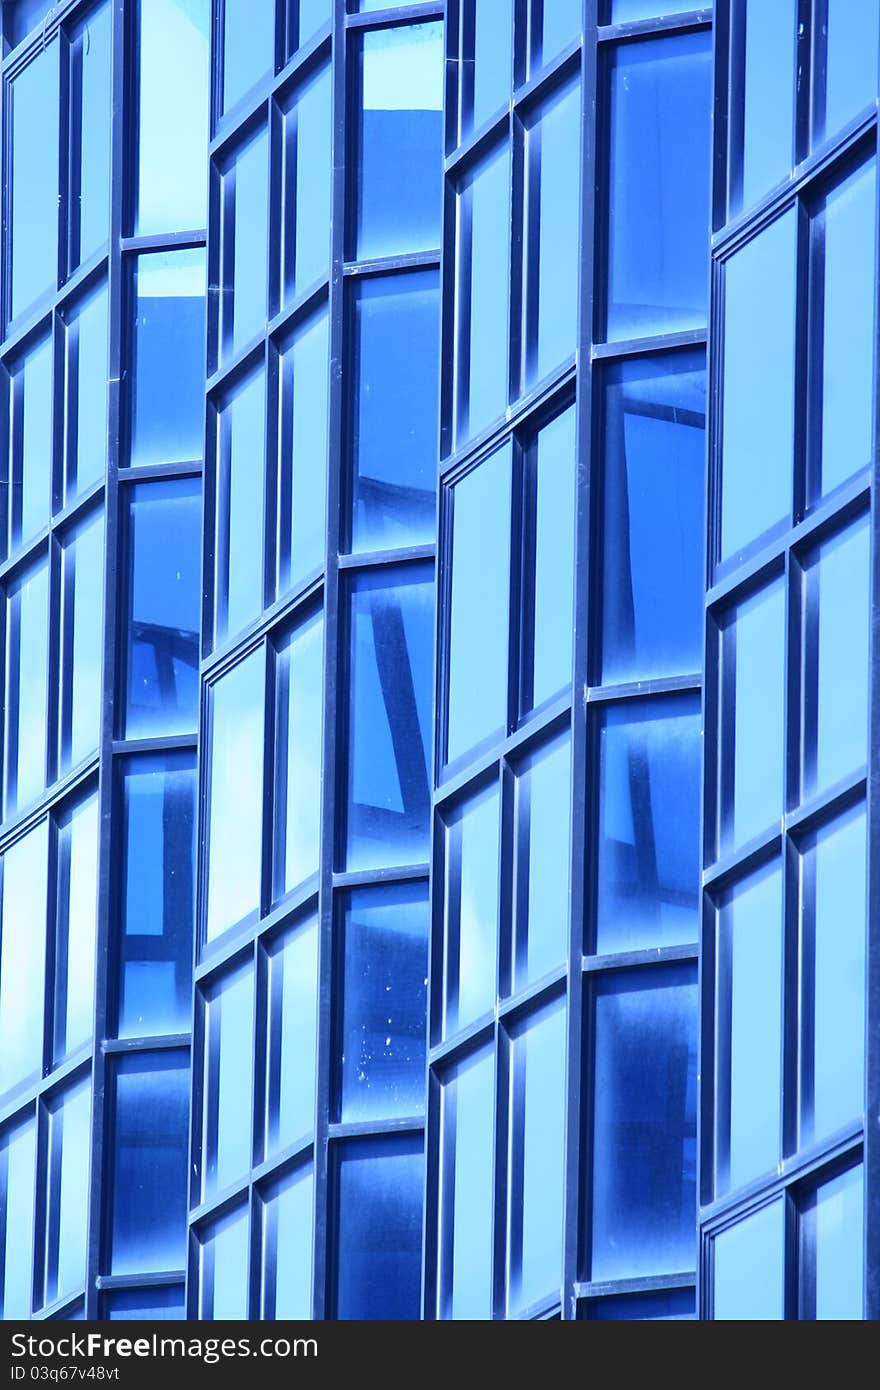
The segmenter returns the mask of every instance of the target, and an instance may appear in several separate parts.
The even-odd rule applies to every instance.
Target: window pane
[[[10,318],[16,317],[36,299],[56,287],[58,274],[58,241],[59,47],[55,41],[41,48],[10,85],[9,111],[11,116],[11,176],[10,180],[11,228]]]
[[[518,991],[563,963],[567,952],[569,917],[569,883],[571,775],[570,737],[567,731],[526,757],[517,769],[515,787],[516,869],[514,921],[513,988]]]
[[[458,73],[461,106],[460,135],[461,141],[501,107],[508,104],[513,81],[513,0],[495,0],[490,8],[479,0],[462,0],[460,27],[461,57]]]
[[[531,513],[527,523],[529,559],[534,566],[534,594],[528,599],[527,630],[524,640],[532,649],[524,657],[524,709],[536,708],[571,684],[574,607],[574,536],[576,459],[575,410],[571,407],[541,430],[527,460],[527,506]]]
[[[457,483],[446,501],[452,512],[452,567],[449,628],[447,762],[452,762],[477,745],[507,730],[508,654],[511,479],[512,463],[511,449],[508,445],[478,466]]]
[[[486,1047],[453,1066],[446,1075],[442,1089],[440,1187],[440,1318],[488,1319],[492,1312],[492,1266],[494,1197],[493,1138],[495,1104],[495,1070],[492,1050]]]
[[[863,1166],[858,1164],[818,1188],[815,1194],[813,1218],[815,1230],[815,1308],[810,1310],[816,1320],[863,1320],[864,1244],[864,1199]]]
[[[663,700],[612,704],[601,713],[599,727],[599,828],[596,912],[596,950],[603,954],[697,941],[699,926],[700,876],[701,714],[698,696],[680,696]]]
[[[108,361],[109,345],[108,292],[105,285],[85,297],[68,317],[65,330],[67,385],[67,405],[65,421],[65,504],[84,492],[104,475],[107,464],[108,438]]]
[[[215,627],[218,641],[237,632],[260,614],[264,600],[263,538],[265,503],[265,424],[266,407],[265,370],[261,367],[233,387],[219,409],[217,434]]]
[[[741,1186],[762,1173],[775,1171],[781,1152],[782,973],[783,956],[782,879],[780,865],[773,863],[755,872],[728,892],[718,913],[716,1000],[716,1196]]]
[[[509,1159],[508,1234],[508,1316],[512,1316],[559,1289],[562,1281],[564,1170],[566,1095],[566,1013],[563,1000],[546,1007],[512,1030],[510,1090],[511,1133]]]
[[[48,1153],[45,1219],[45,1281],[43,1302],[47,1305],[83,1287],[86,1273],[87,1227],[88,1204],[83,1197],[88,1191],[91,1105],[90,1078],[86,1077],[51,1104],[48,1111]]]
[[[426,1011],[429,919],[427,884],[416,882],[352,892],[345,909],[342,1020],[339,1073],[341,1120],[346,1121],[379,1120],[423,1114],[425,1106]]]
[[[595,989],[595,1047],[592,1191],[591,1278],[595,1281],[673,1273],[692,1268],[695,1264],[697,1057],[697,976],[694,964],[619,972],[601,978]]]
[[[732,80],[734,96],[731,118],[730,143],[731,172],[730,215],[749,206],[789,174],[792,166],[795,102],[797,0],[778,0],[769,6],[762,0],[740,0],[734,15],[734,34],[737,47]],[[766,328],[770,314],[762,315],[762,326]]]
[[[328,452],[329,329],[327,311],[322,311],[297,328],[280,355],[280,414],[279,427],[280,455],[277,504],[278,564],[277,594],[278,598],[324,564],[326,538],[326,511]]]
[[[4,35],[11,46],[17,45],[38,23],[44,20],[51,7],[50,0],[5,0],[2,17],[4,29]]]
[[[588,1303],[584,1316],[586,1320],[695,1320],[695,1297],[692,1289],[672,1289],[640,1295],[615,1296],[599,1298]]]
[[[266,1090],[265,1153],[266,1157],[311,1134],[314,1128],[317,1060],[318,994],[318,918],[312,914],[274,940],[267,951],[267,989],[268,995],[267,1038],[268,1078]]]
[[[44,820],[8,848],[2,858],[2,918],[0,922],[0,1093],[5,1093],[23,1083],[42,1074],[43,1048],[44,977],[46,946],[48,852],[48,822]]]
[[[249,1173],[252,1158],[251,1125],[253,1102],[254,981],[252,964],[248,962],[225,976],[209,990],[205,1011],[205,1061],[202,1145],[202,1199],[207,1199]]]
[[[310,1319],[312,1312],[312,1258],[314,1183],[311,1164],[287,1175],[269,1188],[262,1202],[263,1228],[261,1317],[266,1320],[285,1319]]]
[[[747,1321],[760,1320],[778,1320],[784,1318],[784,1200],[777,1199],[748,1217],[743,1218],[714,1238],[714,1319]]]
[[[8,404],[8,434],[7,477],[11,485],[5,507],[8,511],[9,551],[13,553],[42,529],[49,520],[52,495],[53,425],[53,347],[51,331],[30,347],[14,365],[10,365]]]
[[[434,589],[430,564],[362,573],[353,580],[351,592],[351,682],[349,704],[348,792],[346,869],[352,870],[422,862],[428,858],[430,795],[428,777],[432,707]]]
[[[421,1257],[424,1163],[421,1136],[350,1141],[343,1149],[339,1165],[339,1196],[336,1319],[418,1320],[420,1315]]]
[[[758,538],[781,527],[791,515],[795,354],[795,301],[796,213],[793,209],[778,218],[729,259],[724,268],[724,337],[721,493],[721,560],[737,559]]]
[[[525,154],[528,186],[526,269],[526,386],[542,379],[576,352],[578,301],[580,182],[579,178],[581,109],[580,84],[575,83],[555,94],[527,130]]]
[[[825,72],[816,75],[814,106],[814,144],[818,144],[825,138],[831,136],[865,107],[876,102],[878,87],[878,46],[880,23],[880,8],[876,0],[861,0],[857,6],[846,0],[831,0],[823,17],[826,48]],[[821,84],[824,75],[824,92]]]
[[[248,1316],[249,1252],[248,1209],[244,1204],[207,1226],[201,1238],[200,1249],[198,1302],[200,1320],[246,1320]]]
[[[288,54],[292,55],[296,48],[303,46],[314,37],[318,30],[330,23],[332,4],[332,0],[294,0],[293,9],[296,13],[288,16]],[[386,0],[380,0],[375,8],[386,8]]]
[[[323,615],[318,611],[277,644],[275,663],[275,706],[276,728],[275,753],[275,894],[279,898],[318,870],[320,849],[323,687]]]
[[[602,567],[602,633],[601,680],[607,684],[697,672],[702,666],[703,616],[703,559],[706,381],[702,351],[628,361],[611,367],[605,375],[604,420]]]
[[[600,0],[600,23],[617,23],[689,12],[694,8],[693,0]]]
[[[93,1037],[96,960],[96,924],[98,889],[98,851],[99,817],[98,797],[96,793],[60,817],[57,834],[56,857],[57,888],[54,975],[54,1026],[53,1061],[55,1065]]]
[[[328,278],[330,253],[332,160],[331,151],[331,79],[329,67],[325,67],[297,91],[284,116],[284,204],[282,222],[282,304],[291,303],[316,281]]]
[[[120,1058],[116,1075],[115,1106],[112,1248],[111,1270],[115,1275],[180,1269],[185,1264],[190,1081],[189,1060],[185,1053],[165,1052]]]
[[[580,37],[582,25],[582,0],[530,0],[529,11],[529,60],[530,74],[537,72],[542,65],[546,66],[568,46]]]
[[[73,166],[71,170],[71,268],[85,261],[107,241],[110,221],[111,85],[111,6],[107,3],[93,12],[72,37],[69,60],[70,66]]]
[[[706,322],[712,60],[710,33],[697,32],[614,46],[610,70],[610,140],[607,335],[611,340],[700,327]]]
[[[434,536],[438,447],[439,319],[439,270],[366,278],[355,284],[353,295],[354,332],[353,371],[357,389],[352,406],[351,440],[353,483],[351,538],[354,551],[431,542]]]
[[[32,1311],[34,1242],[36,1148],[36,1127],[33,1118],[28,1118],[0,1137],[0,1293],[0,1314],[4,1320],[29,1319]],[[5,1046],[0,1055],[6,1056]]]
[[[721,634],[723,679],[721,707],[720,840],[724,846],[738,847],[779,820],[783,810],[784,758],[785,608],[784,585],[781,578],[739,603],[724,621]]]
[[[496,784],[477,793],[448,815],[445,832],[444,905],[444,958],[445,990],[444,1036],[449,1036],[493,1008],[495,1002],[498,938],[500,830],[500,795]]]
[[[48,715],[48,628],[49,582],[48,565],[46,561],[35,565],[9,584],[6,593],[5,784],[5,810],[7,818],[33,800],[46,786],[47,723]]]
[[[129,761],[123,781],[124,830],[122,920],[118,1033],[123,1038],[189,1031],[191,1022],[191,986],[193,941],[196,783],[193,753],[155,755]]]
[[[275,0],[263,0],[255,5],[252,0],[223,0],[222,110],[226,113],[263,77],[275,70]]]
[[[457,283],[455,301],[455,347],[456,441],[458,445],[481,431],[505,410],[508,402],[509,380],[508,349],[510,206],[510,152],[506,143],[480,162],[460,183],[457,199]]]
[[[104,568],[104,512],[98,511],[78,527],[63,549],[62,570],[62,645],[61,771],[74,766],[98,747],[101,714]]]
[[[259,908],[261,889],[265,672],[265,654],[260,647],[219,680],[211,689],[210,768],[210,814],[207,918],[208,942]]]
[[[268,132],[263,126],[225,161],[221,179],[223,290],[220,302],[221,324],[220,358],[223,363],[264,330],[267,315],[268,255],[269,149]]]
[[[135,465],[198,460],[203,455],[205,324],[205,252],[199,248],[139,255],[134,261],[133,379],[130,462]]]
[[[103,1297],[102,1317],[107,1320],[143,1321],[183,1320],[185,1316],[183,1285],[130,1290],[122,1289]]]
[[[364,34],[360,65],[361,111],[358,132],[360,149],[357,164],[357,257],[362,259],[437,247],[440,243],[443,84],[444,78],[443,26],[442,22],[374,30]]]
[[[211,0],[139,0],[138,19],[139,82],[138,87],[138,173],[135,233],[142,234],[198,229],[205,226],[207,197]]]

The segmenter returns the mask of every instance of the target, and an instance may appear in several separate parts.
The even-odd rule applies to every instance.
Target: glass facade
[[[0,312],[0,1315],[6,1319],[872,1319],[880,1315],[880,1052],[877,1045],[875,578],[878,4],[718,0],[714,8],[646,0],[413,0],[3,0]]]

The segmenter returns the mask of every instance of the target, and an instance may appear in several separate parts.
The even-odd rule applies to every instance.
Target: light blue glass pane
[[[318,870],[320,843],[324,619],[319,611],[278,644],[276,660],[275,835],[275,895],[282,896]]]
[[[2,1279],[0,1283],[0,1315],[5,1320],[30,1318],[32,1307],[32,1283],[34,1251],[35,1184],[36,1162],[36,1127],[32,1117],[5,1133],[0,1141],[0,1260],[2,1264]]]
[[[188,1054],[163,1052],[156,1054],[120,1059],[116,1078],[111,1272],[115,1274],[167,1271],[184,1267],[186,1260],[187,1234],[186,1228],[190,1079]]]
[[[601,23],[621,23],[635,20],[659,17],[688,12],[694,9],[694,0],[604,0],[603,11],[601,15]]]
[[[318,30],[330,22],[332,7],[332,0],[295,0],[295,5],[297,25],[297,46],[302,46],[310,40]],[[380,0],[380,4],[374,7],[386,8],[386,0]]]
[[[507,706],[511,480],[512,458],[509,445],[496,453],[457,483],[451,496],[453,515],[451,606],[449,643],[447,762],[452,762],[478,744],[507,729]]]
[[[706,323],[711,94],[711,35],[704,31],[615,46],[611,64],[611,131],[607,308],[607,335],[610,340],[700,327]]]
[[[352,408],[352,550],[367,550],[430,542],[434,537],[438,448],[439,335],[439,271],[366,278],[354,290],[354,372],[357,388]]]
[[[326,498],[327,494],[329,345],[328,318],[325,310],[298,328],[281,355],[280,459],[277,510],[278,548],[278,598],[323,564],[326,540]]]
[[[71,63],[73,86],[73,120],[80,123],[79,149],[74,142],[76,158],[71,196],[79,199],[79,205],[72,208],[74,265],[85,261],[105,243],[109,235],[110,203],[111,46],[112,42],[111,7],[107,3],[91,14],[77,34],[71,49]]]
[[[864,108],[875,103],[878,92],[878,44],[880,40],[880,7],[877,0],[860,0],[854,5],[851,0],[830,0],[825,18],[826,60],[824,100],[820,89],[814,113],[814,143],[833,135]]]
[[[599,828],[596,917],[596,951],[610,953],[697,941],[699,924],[700,870],[701,715],[698,697],[684,696],[659,701],[625,702],[607,707],[599,725]]]
[[[98,746],[101,712],[104,569],[104,516],[100,510],[78,529],[71,540],[64,548],[62,570],[63,627],[69,656],[68,664],[62,668],[61,771],[74,766]]]
[[[364,34],[361,58],[361,110],[358,133],[360,150],[357,171],[357,256],[361,259],[439,247],[441,234],[442,156],[442,122],[444,75],[443,26],[440,22],[376,30]]]
[[[317,1060],[318,976],[318,921],[311,915],[273,942],[268,952],[268,1083],[266,1089],[265,1149],[267,1156],[311,1134],[314,1128]]]
[[[864,1246],[864,1199],[863,1166],[859,1164],[818,1188],[815,1198],[816,1320],[863,1320]]]
[[[263,126],[230,159],[222,177],[222,193],[224,216],[224,236],[232,241],[231,255],[226,250],[223,274],[225,292],[221,305],[221,361],[225,361],[263,330],[267,317],[268,267],[269,142],[267,130]]]
[[[202,457],[204,444],[205,314],[205,252],[199,248],[137,256],[134,275],[133,376],[130,462],[135,465],[197,460]]]
[[[569,885],[571,773],[570,737],[567,732],[524,759],[516,775],[515,812],[517,848],[517,872],[514,932],[514,988],[516,992],[564,962],[567,948],[569,920]]]
[[[434,592],[431,567],[420,565],[365,573],[354,580],[351,592],[351,687],[349,713],[348,792],[346,867],[351,870],[424,862],[428,857],[430,799],[429,777],[432,700]]]
[[[183,1286],[174,1286],[127,1290],[119,1290],[104,1297],[102,1316],[108,1320],[144,1321],[183,1320],[185,1316]]]
[[[584,1316],[586,1320],[695,1320],[695,1298],[693,1289],[672,1289],[651,1294],[604,1297],[590,1302]]]
[[[88,1077],[62,1096],[50,1112],[46,1222],[46,1272],[44,1302],[48,1304],[81,1288],[86,1276],[87,1223],[88,1205],[83,1196],[88,1191],[91,1105],[90,1081]]]
[[[58,883],[54,972],[54,1028],[53,1061],[56,1065],[82,1045],[90,1041],[93,1035],[96,958],[95,946],[98,891],[98,850],[99,816],[98,797],[96,793],[59,819],[56,852],[56,871]]]
[[[566,1013],[563,1000],[545,1007],[513,1031],[511,1046],[511,1097],[510,1182],[508,1208],[508,1313],[512,1316],[558,1290],[562,1282],[562,1263],[566,1086]]]
[[[784,1312],[784,1202],[779,1198],[751,1215],[741,1219],[714,1239],[714,1320],[782,1320]]]
[[[106,470],[108,450],[108,399],[109,347],[108,292],[105,285],[88,295],[70,316],[66,330],[68,386],[65,463],[65,501],[69,502],[101,478]]]
[[[418,882],[352,892],[345,914],[342,1033],[339,1063],[342,1121],[380,1120],[419,1115],[425,1111],[426,1012],[429,922],[427,884]]]
[[[10,317],[14,317],[57,284],[58,264],[59,47],[55,41],[39,51],[11,84],[9,109],[11,117],[11,163],[10,197],[11,207],[11,234]]]
[[[539,432],[532,460],[534,497],[534,587],[533,642],[530,708],[537,707],[571,684],[574,609],[574,537],[576,446],[576,421],[573,406]]]
[[[513,0],[495,0],[490,7],[478,0],[463,0],[461,21],[462,31],[461,41],[462,57],[459,79],[465,89],[462,100],[461,127],[462,140],[501,107],[508,105],[513,81]]]
[[[48,667],[48,622],[49,588],[48,562],[34,566],[8,585],[6,600],[5,802],[6,816],[33,800],[46,786]]]
[[[140,234],[203,228],[206,223],[208,162],[211,0],[141,0],[138,9],[138,41],[140,60],[138,91],[139,120],[137,201],[134,230]]]
[[[53,348],[51,334],[47,334],[10,369],[7,475],[11,482],[11,491],[7,502],[10,552],[14,552],[20,544],[31,539],[49,520],[51,502],[53,435]]]
[[[697,672],[702,666],[703,615],[702,611],[706,388],[703,352],[631,360],[611,367],[605,376],[602,569],[602,634],[601,679],[605,684]]]
[[[263,77],[275,70],[275,0],[228,0],[224,0],[223,13],[223,54],[222,109],[226,113]]]
[[[495,1002],[498,943],[500,828],[500,796],[497,786],[490,786],[463,803],[448,819],[445,837],[444,975],[445,983],[444,1035],[449,1036],[493,1008]]]
[[[48,822],[44,820],[13,844],[2,857],[2,918],[0,922],[0,1094],[42,1072],[44,991],[44,977],[46,944],[48,850]]]
[[[339,1167],[338,1261],[336,1315],[337,1319],[419,1320],[421,1297],[421,1256],[424,1168],[422,1137],[407,1137],[357,1141],[345,1145]]]
[[[728,619],[722,633],[722,664],[733,666],[733,691],[732,708],[722,699],[721,727],[725,732],[722,748],[721,785],[721,844],[737,846],[776,823],[782,815],[784,766],[785,608],[784,583],[780,578],[739,604]]]
[[[870,602],[870,530],[868,516],[817,548],[807,573],[807,605],[812,624],[805,655],[804,690],[805,712],[804,789],[807,793],[827,787],[862,766],[867,760]]]
[[[202,1138],[202,1197],[206,1199],[246,1175],[251,1166],[252,1152],[254,993],[253,967],[248,963],[229,974],[213,988],[206,1007],[204,1108]]]
[[[526,384],[530,386],[550,373],[576,352],[578,301],[580,182],[579,177],[581,113],[580,84],[573,84],[554,96],[528,131],[526,145],[530,198],[536,201],[536,217],[529,211],[530,233],[526,265]]]
[[[199,1315],[202,1320],[246,1320],[248,1315],[249,1251],[249,1228],[247,1207],[242,1206],[207,1227],[203,1236],[200,1254]]]
[[[316,281],[328,278],[330,254],[332,162],[331,151],[331,80],[329,67],[325,67],[298,91],[284,118],[284,203],[282,245],[282,303],[288,304]]]
[[[141,758],[130,762],[124,776],[124,835],[122,928],[118,1033],[122,1038],[190,1031],[194,901],[195,823],[195,765],[192,753]]]
[[[530,0],[530,73],[537,72],[541,66],[546,66],[566,48],[580,37],[583,23],[583,0]]]
[[[716,1121],[716,1195],[739,1187],[762,1174],[775,1171],[781,1151],[782,976],[782,875],[776,862],[747,877],[732,890],[719,912],[717,956]]]
[[[493,1144],[495,1098],[495,1071],[492,1051],[487,1047],[455,1065],[445,1078],[442,1095],[441,1213],[440,1254],[441,1275],[439,1317],[459,1319],[486,1319],[492,1315],[492,1260],[494,1195]]]
[[[216,630],[218,639],[238,631],[260,614],[264,601],[263,544],[266,404],[265,371],[261,368],[236,386],[221,408],[218,429],[216,544]]]
[[[476,166],[459,187],[457,212],[459,249],[455,332],[457,348],[455,363],[456,393],[456,438],[459,445],[503,413],[508,403],[509,375],[508,353],[510,200],[510,154],[507,143]]]
[[[208,942],[260,907],[263,794],[265,656],[261,647],[219,680],[211,691],[210,808],[207,925]]]
[[[693,1268],[696,1255],[697,979],[695,965],[657,967],[648,972],[619,972],[603,980],[595,989],[595,1044],[591,1264],[591,1279],[605,1280],[671,1273]]]
[[[313,1217],[314,1185],[312,1169],[310,1164],[285,1177],[269,1189],[262,1205],[263,1221],[262,1319],[311,1319]]]
[[[735,83],[742,106],[742,131],[733,138],[740,143],[741,154],[734,146],[734,159],[742,161],[741,185],[737,178],[731,191],[731,213],[749,206],[789,174],[792,166],[796,60],[797,0],[776,0],[769,5],[763,0],[740,0],[745,12],[743,44],[744,72],[735,74]],[[771,316],[765,308],[762,324]]]

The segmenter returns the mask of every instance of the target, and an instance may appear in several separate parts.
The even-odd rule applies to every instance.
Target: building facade
[[[3,0],[0,428],[3,733],[0,847],[0,1306],[3,1318],[630,1319],[877,1318],[880,1299],[880,970],[873,846],[879,832],[874,689],[878,0],[718,0],[714,10],[651,0],[62,0]]]

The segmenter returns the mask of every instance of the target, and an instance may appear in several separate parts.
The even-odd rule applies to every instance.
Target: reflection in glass
[[[722,1231],[713,1241],[714,1299],[713,1320],[781,1320],[784,1316],[785,1211],[784,1199],[777,1199]]]
[[[267,950],[267,1082],[265,1098],[265,1154],[266,1158],[313,1132],[316,1088],[318,1007],[318,919],[311,914],[275,938]]]
[[[105,243],[109,235],[110,207],[111,44],[111,4],[105,4],[92,12],[72,34],[68,51],[73,155],[68,193],[71,209],[70,269],[85,261]]]
[[[65,329],[67,388],[67,401],[65,415],[65,478],[64,495],[66,504],[84,492],[105,474],[108,451],[109,301],[106,285],[88,294],[68,316]]]
[[[223,9],[222,62],[222,111],[227,112],[261,79],[275,69],[275,0],[262,0],[257,5],[251,0],[224,0]]]
[[[223,258],[222,274],[223,292],[220,299],[220,360],[224,363],[263,330],[267,316],[268,264],[269,140],[267,128],[261,127],[227,159],[222,172],[221,191]]]
[[[205,321],[205,252],[195,248],[137,256],[134,263],[134,302],[130,464],[137,465],[198,460],[203,456]]]
[[[444,1037],[452,1034],[492,1009],[495,1001],[498,942],[500,827],[500,796],[497,785],[491,785],[478,792],[446,815],[444,874]]]
[[[59,816],[56,849],[57,890],[55,931],[53,1064],[57,1065],[80,1046],[90,1041],[93,1035],[96,958],[95,948],[98,887],[98,844],[99,818],[98,797],[96,793]]]
[[[275,729],[275,895],[282,896],[318,870],[320,841],[323,688],[323,618],[320,611],[313,614],[287,636],[277,640],[275,666]]]
[[[57,284],[59,220],[58,176],[59,123],[59,55],[56,41],[41,47],[10,84],[8,109],[11,127],[3,133],[11,141],[11,171],[8,209],[10,240],[9,318],[14,318]]]
[[[328,452],[329,331],[327,310],[322,310],[297,327],[280,353],[280,394],[278,494],[277,501],[277,598],[281,596],[323,565],[326,540],[326,511]]]
[[[812,1253],[815,1263],[815,1272],[802,1269],[802,1302],[801,1317],[818,1320],[863,1320],[864,1246],[864,1192],[863,1167],[860,1163],[817,1187],[802,1216],[802,1239],[807,1257]]]
[[[788,175],[792,167],[795,108],[795,84],[797,41],[797,0],[776,0],[769,5],[760,0],[740,0],[739,13],[738,55],[733,74],[736,98],[732,104],[730,126],[731,177],[730,215],[750,205]],[[766,325],[768,314],[762,314],[762,325]]]
[[[0,1095],[42,1074],[43,1054],[44,979],[46,952],[47,888],[49,840],[48,821],[44,820],[8,848],[0,861],[2,872],[2,916],[0,920]]]
[[[281,248],[282,261],[281,278],[282,306],[291,303],[316,281],[328,278],[330,254],[332,159],[331,152],[331,76],[329,67],[325,67],[297,90],[284,115],[284,195]]]
[[[533,385],[574,354],[577,336],[580,190],[579,169],[581,113],[580,83],[573,83],[555,94],[527,129],[525,154],[528,185],[528,213],[526,259],[526,386]]]
[[[53,1100],[47,1106],[48,1128],[44,1226],[45,1249],[45,1276],[42,1302],[47,1305],[80,1289],[85,1281],[86,1264],[88,1203],[83,1198],[88,1189],[91,1109],[90,1076],[82,1080]]]
[[[4,1320],[29,1319],[32,1311],[33,1285],[36,1149],[36,1124],[31,1116],[0,1136],[0,1316]]]
[[[182,1284],[134,1289],[119,1289],[103,1298],[102,1317],[107,1320],[143,1321],[181,1320],[185,1319],[184,1290]]]
[[[200,1237],[198,1299],[199,1318],[203,1320],[246,1320],[248,1315],[249,1251],[249,1226],[247,1205],[241,1205],[206,1226]]]
[[[305,1165],[286,1175],[266,1189],[262,1202],[262,1250],[261,1315],[263,1319],[311,1319],[314,1179],[311,1165]]]
[[[265,500],[265,419],[266,407],[265,372],[262,365],[232,388],[219,408],[217,432],[215,625],[217,640],[237,632],[261,613],[264,600],[263,543]]]
[[[455,300],[455,433],[458,446],[483,429],[505,411],[508,402],[509,380],[508,351],[510,207],[510,152],[506,143],[478,162],[459,184],[457,200],[457,280]]]
[[[880,35],[880,7],[877,0],[862,0],[855,6],[848,0],[831,0],[821,17],[825,38],[825,62],[814,77],[813,118],[813,141],[815,146],[834,135],[864,108],[875,103],[878,89],[878,43]]]
[[[460,137],[463,142],[469,133],[482,125],[486,119],[508,103],[512,84],[513,56],[513,0],[497,0],[489,7],[477,0],[462,0],[460,30],[461,56],[459,75],[461,108],[460,117]]]
[[[260,647],[215,683],[210,692],[211,712],[209,751],[210,767],[210,815],[208,849],[207,937],[210,941],[260,907],[263,792],[265,653]]]
[[[568,937],[571,770],[570,738],[568,731],[526,756],[517,768],[515,788],[516,865],[513,961],[513,988],[515,993],[564,962]]]
[[[251,1127],[253,1108],[254,981],[252,964],[249,960],[210,986],[205,1007],[203,1116],[202,1121],[202,1199],[208,1199],[248,1173],[252,1159]]]
[[[48,698],[48,632],[49,574],[47,561],[42,560],[9,583],[6,592],[5,665],[6,669],[4,722],[5,744],[4,772],[6,817],[33,800],[46,786]]]
[[[6,476],[9,484],[4,505],[8,533],[3,535],[2,544],[8,541],[10,555],[48,524],[52,499],[53,421],[53,348],[51,332],[34,342],[14,364],[9,364]]]
[[[526,461],[528,565],[534,565],[534,591],[527,600],[526,650],[523,659],[523,704],[526,710],[536,708],[571,684],[574,613],[574,533],[576,456],[575,411],[573,406],[541,429]]]
[[[186,1222],[190,1079],[188,1054],[164,1051],[120,1058],[116,1072],[111,1267],[113,1274],[168,1271],[183,1267],[186,1259]]]
[[[140,0],[138,7],[137,51],[139,55],[137,164],[138,172],[134,231],[141,234],[200,229],[206,225],[209,120],[211,0]]]
[[[62,772],[78,763],[98,746],[102,700],[102,670],[104,563],[104,513],[98,510],[76,528],[62,549],[62,661],[60,767]]]
[[[421,1259],[424,1165],[422,1136],[407,1136],[351,1141],[343,1147],[338,1169],[338,1227],[336,1319],[418,1320],[420,1315]]]
[[[669,1289],[656,1293],[604,1297],[589,1302],[584,1316],[586,1320],[695,1320],[695,1298],[693,1289]],[[656,0],[652,0],[652,11],[656,6]]]
[[[494,1186],[493,1153],[495,1094],[495,1067],[492,1049],[487,1046],[458,1062],[445,1074],[442,1089],[440,1177],[440,1224],[439,1317],[446,1319],[490,1319],[493,1305],[492,1282]]]

